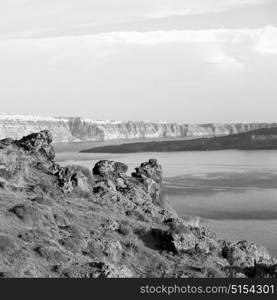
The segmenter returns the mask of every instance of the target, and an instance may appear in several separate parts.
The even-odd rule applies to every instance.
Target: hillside
[[[235,149],[244,150],[260,150],[277,149],[277,127],[272,128],[264,128],[244,133],[237,134],[219,137],[204,138],[189,140],[163,141],[148,142],[132,143],[117,145],[105,146],[82,150],[81,152],[88,153],[122,153],[145,152],[161,152],[184,151],[194,151],[217,150]]]
[[[52,132],[54,142],[75,142],[98,141],[123,140],[166,138],[177,138],[215,136],[219,136],[240,133],[262,128],[267,128],[276,127],[277,123],[222,123],[194,124],[183,124],[160,122],[126,121],[99,121],[91,119],[74,117],[42,117],[38,116],[8,115],[0,114],[0,139],[9,138],[19,139],[26,135],[43,130],[48,130]]]
[[[180,218],[165,200],[163,192],[163,179],[161,167],[155,159],[151,159],[137,167],[130,177],[126,175],[128,167],[122,163],[105,160],[97,163],[91,170],[78,166],[61,167],[54,162],[55,153],[51,144],[52,137],[49,131],[42,131],[25,137],[19,140],[8,139],[0,140],[0,277],[54,277],[63,278],[76,277],[80,278],[149,277],[277,277],[277,259],[272,258],[264,248],[247,241],[231,242],[217,239],[216,234],[205,228],[200,226],[197,219],[188,221]]]

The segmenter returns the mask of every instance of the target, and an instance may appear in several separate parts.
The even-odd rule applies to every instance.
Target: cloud
[[[149,46],[153,46],[161,44],[180,43],[230,43],[234,45],[246,43],[254,43],[256,51],[263,53],[276,53],[277,33],[277,27],[268,27],[257,29],[222,29],[200,30],[164,30],[140,32],[134,31],[126,31],[116,32],[100,33],[89,35],[55,37],[52,38],[30,39],[30,41],[36,41],[46,44],[63,44],[83,42],[87,45],[91,43],[94,44],[104,43],[115,44],[128,44]]]
[[[255,50],[263,54],[277,54],[277,28],[273,27],[268,27],[263,30],[262,31],[259,37]]]
[[[235,72],[243,70],[245,66],[244,65],[244,64],[233,57],[227,55],[223,53],[221,53],[219,54],[211,57],[206,61],[212,64],[216,65],[217,68],[224,72]]]
[[[160,5],[156,7],[151,11],[146,12],[144,15],[148,17],[155,18],[165,18],[173,16],[180,16],[197,15],[212,14],[224,12],[230,10],[247,6],[265,5],[273,1],[271,0],[203,0],[185,1],[172,0],[170,1],[161,1]]]
[[[80,37],[72,37],[73,41],[75,40],[86,41],[89,45],[89,43],[117,45],[125,45],[156,46],[164,44],[175,45],[176,43],[183,44],[201,44],[205,46],[214,45],[218,48],[225,49],[224,51],[229,51],[228,48],[235,50],[238,52],[254,52],[261,54],[277,54],[277,28],[272,26],[258,29],[226,29],[204,30],[178,30],[158,31],[138,32],[134,31],[128,32],[112,32]],[[218,56],[214,56],[213,60],[223,64],[230,63],[235,64],[234,59],[231,63],[230,59],[231,55],[222,55],[221,52]],[[72,39],[64,37],[64,41]]]
[[[133,31],[101,33],[91,35],[58,37],[31,39],[0,39],[0,54],[5,48],[7,54],[2,57],[6,57],[18,49],[22,52],[16,55],[23,57],[29,53],[33,53],[33,57],[43,55],[52,67],[61,64],[66,65],[70,60],[72,65],[85,64],[86,59],[92,63],[112,61],[125,53],[129,55],[141,48],[145,48],[145,56],[147,56],[147,51],[152,48],[158,53],[163,48],[163,54],[169,59],[172,54],[179,49],[183,49],[183,60],[185,56],[189,62],[194,58],[194,62],[210,64],[220,71],[233,73],[243,71],[245,68],[257,63],[252,58],[258,55],[267,56],[277,54],[277,28],[272,26],[258,29],[224,29],[202,30],[177,30],[157,31],[139,32]],[[178,53],[181,59],[182,53]],[[274,69],[276,64],[272,63]]]
[[[10,35],[17,36],[36,36],[48,34],[57,35],[65,32],[70,36],[70,32],[86,30],[88,28],[96,28],[104,30],[108,27],[111,28],[121,24],[124,28],[124,24],[136,24],[136,22],[153,21],[152,19],[160,19],[177,16],[203,15],[207,14],[224,12],[239,8],[261,5],[261,9],[270,11],[268,4],[276,2],[276,0],[175,0],[107,0],[50,0],[46,1],[42,0],[30,0],[26,1],[18,0],[10,0],[8,1],[0,1],[0,36],[6,36]],[[246,12],[246,20],[249,18]]]
[[[208,115],[211,121],[220,120],[229,116],[233,119],[245,119],[247,115],[252,118],[256,117],[260,120],[265,116],[274,116],[277,68],[276,51],[276,27],[267,27],[257,29],[175,30],[166,30],[142,32],[129,31],[102,33],[89,35],[45,38],[13,39],[0,39],[0,80],[2,84],[0,99],[4,99],[2,105],[2,110],[11,111],[15,108],[21,113],[27,109],[41,113],[54,114],[67,115],[78,114],[82,115],[99,113],[99,118],[132,119],[152,119],[154,110],[156,119],[203,121]],[[139,107],[133,103],[140,103]]]

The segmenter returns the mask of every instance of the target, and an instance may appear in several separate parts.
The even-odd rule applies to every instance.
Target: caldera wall
[[[0,115],[0,139],[10,137],[18,139],[33,132],[47,129],[51,131],[55,142],[101,141],[110,140],[137,139],[172,138],[193,137],[197,137],[234,134],[262,128],[267,128],[276,127],[277,123],[219,123],[197,124],[185,124],[158,122],[154,122],[130,121],[126,122],[120,121],[96,121],[91,119],[79,118],[73,118],[44,117],[32,116]]]

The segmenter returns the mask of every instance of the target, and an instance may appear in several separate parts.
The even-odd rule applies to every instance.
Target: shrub
[[[87,167],[79,165],[71,165],[67,166],[70,170],[77,173],[80,172],[87,178],[89,186],[90,185],[94,184],[92,183],[94,182],[92,173]]]
[[[120,224],[120,226],[118,230],[119,233],[126,236],[132,233],[132,229],[128,222],[129,221],[123,220],[122,220]]]

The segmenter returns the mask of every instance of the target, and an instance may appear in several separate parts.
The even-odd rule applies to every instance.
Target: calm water
[[[203,224],[217,232],[219,237],[225,237],[231,240],[246,239],[265,245],[272,254],[277,257],[277,151],[241,151],[233,150],[221,151],[158,153],[112,154],[81,154],[76,152],[78,147],[73,148],[57,148],[58,152],[56,160],[63,164],[81,164],[90,168],[100,159],[109,159],[116,160],[126,163],[129,167],[130,172],[142,162],[152,157],[157,158],[163,167],[168,199],[181,216],[200,216]]]

